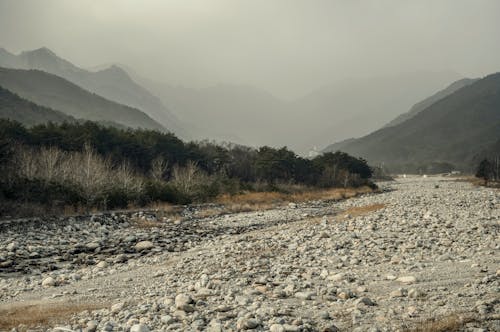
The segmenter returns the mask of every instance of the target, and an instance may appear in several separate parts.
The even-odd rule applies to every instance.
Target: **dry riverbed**
[[[146,213],[133,216],[120,214],[0,224],[0,330],[107,331],[233,331],[237,330],[284,331],[500,331],[500,191],[440,177],[411,177],[386,184],[391,190],[338,202],[316,201],[288,205],[269,210],[200,217],[195,209],[184,211],[183,221],[156,218],[154,214]]]

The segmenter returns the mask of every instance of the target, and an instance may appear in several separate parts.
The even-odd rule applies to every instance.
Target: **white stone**
[[[139,241],[135,246],[135,250],[138,251],[148,250],[154,247],[154,244],[150,241]]]
[[[49,277],[45,278],[42,282],[42,286],[45,287],[52,287],[56,285],[56,283],[55,279],[51,277]]]
[[[130,328],[130,332],[149,332],[150,330],[148,326],[144,324],[135,324]]]

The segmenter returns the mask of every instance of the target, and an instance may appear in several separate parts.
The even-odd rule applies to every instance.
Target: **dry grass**
[[[378,204],[368,205],[364,206],[360,206],[352,207],[342,212],[345,216],[347,214],[354,217],[367,214],[381,209],[385,207],[385,204],[380,203]]]
[[[468,323],[476,321],[476,319],[471,315],[466,315],[452,314],[447,316],[436,318],[429,319],[418,323],[416,327],[407,330],[407,332],[454,332],[459,331]]]
[[[287,194],[289,193],[267,192],[252,192],[235,195],[222,195],[217,198],[217,202],[225,205],[236,204],[247,204],[251,205],[290,202],[300,202],[316,200],[337,200],[354,197],[361,194],[373,192],[373,190],[368,187],[362,187],[358,188],[339,188],[320,190],[302,191],[302,192]]]
[[[217,198],[216,202],[224,205],[225,209],[229,212],[238,212],[262,210],[270,209],[285,203],[294,202],[296,203],[317,200],[339,200],[354,197],[363,194],[373,192],[373,190],[368,187],[362,187],[358,188],[340,188],[321,190],[306,191],[288,194],[289,193],[269,192],[252,192],[235,195],[222,195]]]
[[[300,202],[316,200],[338,200],[351,198],[359,195],[373,192],[374,190],[368,187],[364,186],[365,187],[353,188],[338,188],[322,190],[312,191],[294,194],[291,194],[290,201],[295,202]]]
[[[208,208],[200,211],[196,214],[202,218],[226,214],[244,212],[259,211],[268,210],[292,202],[296,203],[317,200],[340,200],[357,196],[363,194],[373,192],[369,187],[362,187],[358,188],[339,188],[323,190],[315,190],[303,191],[289,194],[276,192],[250,192],[234,195],[224,194],[216,198],[215,202],[222,205],[222,208]]]
[[[49,302],[48,302],[35,302],[31,303],[23,303],[4,305],[0,305],[0,330],[3,331],[22,326],[17,331],[24,331],[30,328],[45,327],[67,321],[71,315],[84,311],[101,309],[107,306],[103,304],[99,305],[86,303]]]
[[[485,186],[485,182],[484,179],[482,179],[472,176],[460,176],[455,179],[455,181],[462,182],[468,182],[474,185],[475,186]],[[496,188],[496,189],[500,188],[500,181],[495,181],[492,180],[488,181],[487,186],[489,188]]]
[[[138,228],[144,229],[148,229],[158,227],[162,226],[161,225],[161,223],[156,220],[148,220],[140,218],[131,218],[131,220],[133,227]]]

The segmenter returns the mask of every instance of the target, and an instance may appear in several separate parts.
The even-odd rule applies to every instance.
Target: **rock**
[[[330,314],[326,311],[321,311],[318,316],[322,319],[329,320],[327,319],[331,319],[331,318]]]
[[[134,246],[135,250],[139,252],[142,251],[148,250],[154,247],[154,244],[150,241],[140,241]]]
[[[296,294],[295,292],[295,297],[299,299],[306,300],[311,300],[313,296],[317,295],[313,292],[297,292]]]
[[[416,282],[417,280],[415,276],[403,276],[398,278],[395,280],[405,284],[412,284]]]
[[[345,279],[345,275],[341,273],[337,273],[339,274],[332,275],[327,278],[327,279],[332,281],[337,282],[341,281]]]
[[[45,278],[42,282],[42,286],[45,287],[53,287],[57,284],[56,283],[55,279],[51,277],[49,277]]]
[[[350,292],[343,291],[341,291],[337,293],[337,297],[343,300],[346,300],[350,298],[351,297],[349,293]]]
[[[149,332],[150,330],[148,326],[144,324],[135,324],[130,328],[130,332]]]
[[[269,331],[272,332],[284,332],[286,331],[284,326],[280,324],[272,324],[270,327]]]
[[[96,242],[89,242],[91,243],[87,243],[85,246],[87,249],[92,251],[100,247],[100,244]]]
[[[216,320],[212,320],[209,324],[207,328],[207,332],[224,332],[223,327],[220,321]]]
[[[175,305],[177,309],[187,312],[191,312],[194,311],[194,307],[190,304],[193,303],[193,300],[189,295],[181,293],[176,296],[175,301]]]
[[[160,317],[160,321],[165,324],[169,325],[173,323],[174,321],[175,323],[175,319],[172,316],[168,315],[164,315]]]
[[[108,267],[108,263],[105,261],[101,261],[95,266],[98,268],[102,269]]]
[[[120,303],[116,303],[111,306],[111,313],[117,313],[123,310],[123,309],[125,305],[126,304],[122,302]]]
[[[363,297],[356,300],[356,304],[358,304],[362,303],[367,306],[374,306],[377,304],[367,297]]]
[[[69,327],[55,327],[51,330],[54,332],[75,332]]]
[[[330,325],[326,327],[321,329],[321,331],[326,332],[337,332],[340,330],[334,325]]]
[[[419,298],[424,296],[423,292],[420,291],[416,289],[413,288],[408,291],[408,297],[411,298]]]
[[[14,251],[19,248],[19,243],[14,241],[14,242],[9,243],[6,247],[7,251]]]
[[[86,325],[86,331],[89,332],[94,332],[96,331],[98,326],[98,322],[94,320],[90,320],[92,321],[88,321]]]
[[[390,297],[394,298],[398,297],[402,297],[404,296],[404,292],[403,289],[400,288],[396,290],[390,292]]]
[[[246,330],[253,329],[257,328],[260,324],[260,321],[254,318],[242,318],[238,320],[237,325],[237,329],[240,330]]]
[[[116,256],[113,261],[115,263],[122,263],[127,261],[127,256],[124,254],[120,254]]]

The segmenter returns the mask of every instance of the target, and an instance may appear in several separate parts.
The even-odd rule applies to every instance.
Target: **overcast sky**
[[[157,80],[189,86],[203,86],[221,82],[253,85],[266,89],[283,98],[294,98],[322,85],[350,77],[392,75],[404,72],[424,71],[453,71],[473,78],[500,70],[500,1],[496,0],[386,0],[302,0],[99,0],[79,1],[49,0],[0,0],[0,46],[14,52],[46,46],[61,56],[81,66],[93,66],[108,63],[124,63],[134,68],[141,74]]]

